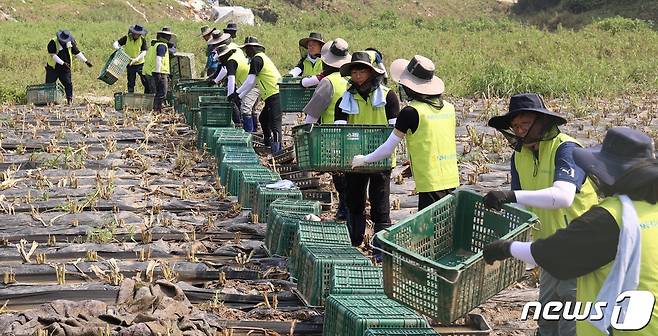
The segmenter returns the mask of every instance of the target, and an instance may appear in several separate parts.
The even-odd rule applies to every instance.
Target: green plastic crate
[[[211,126],[203,126],[198,128],[197,129],[197,148],[201,149],[202,148],[206,147],[208,151],[211,151],[210,144],[214,144],[214,141],[211,141],[213,134],[221,127]]]
[[[295,144],[296,159],[300,169],[318,171],[365,171],[369,172],[390,170],[394,164],[394,157],[366,165],[357,169],[351,169],[352,158],[356,155],[365,155],[371,153],[387,140],[393,128],[388,126],[348,125],[320,125],[308,124],[294,127],[293,132]]]
[[[122,98],[123,110],[131,109],[148,111],[153,109],[154,97],[156,96],[153,94],[129,93],[123,93]]]
[[[263,173],[251,172],[245,172],[239,176],[240,189],[239,202],[244,209],[251,209],[253,208],[257,190],[259,186],[269,184],[281,180],[280,176],[274,172]]]
[[[248,153],[232,152],[226,154],[223,159],[219,165],[218,171],[218,175],[222,184],[222,185],[226,186],[227,181],[228,165],[245,165],[260,164],[260,159],[256,154]]]
[[[380,267],[370,266],[363,267],[359,266],[335,266],[333,270],[332,279],[330,286],[330,294],[384,294],[383,275],[382,269]]]
[[[98,79],[110,85],[116,83],[121,75],[125,72],[127,67],[131,61],[130,56],[122,49],[116,49],[110,56],[101,70]]]
[[[294,212],[272,209],[267,221],[267,225],[264,243],[265,247],[271,256],[279,254],[278,249],[280,245],[279,241],[281,236],[289,236],[296,231],[298,222],[304,218],[308,214],[303,212]]]
[[[441,336],[434,329],[430,328],[368,328],[363,336]]]
[[[302,244],[299,250],[299,261],[300,271],[298,275],[298,291],[305,297],[309,304],[317,306],[324,305],[325,299],[329,293],[332,273],[334,265],[353,265],[368,266],[372,265],[371,261],[361,254],[359,250],[352,246],[334,246],[310,244]]]
[[[487,266],[482,257],[482,250],[485,245],[497,239],[510,239],[529,242],[531,226],[538,219],[534,214],[511,206],[505,206],[501,212],[485,208],[480,194],[464,189],[459,189],[394,226],[375,235],[384,251],[383,257],[384,279],[386,295],[409,306],[426,315],[445,323],[454,321],[521,278],[525,269],[524,263],[512,258]]]
[[[26,87],[26,99],[28,104],[38,105],[59,104],[63,104],[66,98],[65,91],[63,86],[59,81],[54,83],[48,83],[44,84],[30,85]]]
[[[299,277],[298,271],[300,270],[300,251],[302,244],[307,245],[351,246],[351,242],[348,229],[346,223],[338,223],[331,221],[315,221],[299,220],[292,230],[283,230],[279,237],[279,244],[277,250],[277,255],[289,256],[288,263],[288,269],[290,274],[295,277]]]
[[[122,111],[123,109],[123,92],[117,92],[115,93],[114,94],[114,105],[115,111]]]
[[[196,77],[195,68],[195,55],[192,53],[188,53],[176,52],[170,59],[170,73],[173,81],[175,82],[181,80],[190,79]]]
[[[279,198],[302,199],[302,193],[296,186],[292,189],[276,189],[268,188],[264,185],[257,187],[255,196],[254,197],[253,210],[252,212],[258,215],[258,223],[266,223],[269,212],[269,207],[272,202]]]
[[[233,134],[235,135],[240,134],[245,134],[244,130],[231,127],[218,127],[215,132],[210,135],[207,141],[209,150],[215,157],[218,157],[218,151],[222,148],[217,146],[217,141],[220,137],[223,138],[227,134]],[[227,142],[226,140],[219,144],[223,145],[226,144],[227,146],[242,147],[251,147],[247,145],[248,141],[243,141],[243,143],[233,145]],[[247,135],[243,135],[244,138]]]
[[[217,132],[212,136],[215,138],[214,153],[216,159],[221,160],[221,157],[219,151],[224,146],[235,146],[252,147],[252,135],[249,133],[247,133],[242,130],[242,132],[230,133],[225,133],[217,134]]]
[[[216,161],[218,164],[221,163],[221,160],[226,154],[239,152],[240,153],[249,153],[256,154],[255,150],[251,147],[245,146],[227,145],[223,145],[223,146],[216,148],[215,151],[217,153],[216,157]],[[215,144],[216,142],[216,137],[215,139]]]
[[[265,173],[269,172],[269,168],[265,167],[258,163],[259,164],[236,165],[238,166],[232,165],[228,167],[227,178],[227,184],[226,186],[229,194],[233,196],[239,196],[239,191],[240,187],[239,180],[239,175],[243,172],[260,172]]]
[[[292,78],[282,77],[278,84],[279,89],[281,112],[302,112],[304,108],[314,94],[315,87],[307,88],[302,87],[301,82],[301,78]]]
[[[200,126],[205,126],[228,127],[233,125],[232,118],[232,107],[228,104],[216,104],[214,105],[205,105],[199,107],[199,111],[197,117],[197,128]]]
[[[304,212],[308,214],[320,215],[322,209],[320,202],[307,200],[291,199],[282,198],[276,200],[270,204],[270,210],[276,209],[278,210],[298,212]]]
[[[426,321],[413,310],[394,301],[383,295],[331,295],[326,299],[323,329],[323,335],[342,336],[360,336],[364,335],[365,331],[370,328],[421,328],[428,327]]]
[[[195,86],[189,87],[183,87],[180,91],[181,98],[185,100],[189,107],[199,107],[199,97],[204,96],[211,96],[226,97],[226,88],[213,86],[209,87],[201,87]]]

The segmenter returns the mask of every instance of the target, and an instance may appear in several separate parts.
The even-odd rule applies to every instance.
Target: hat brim
[[[227,49],[220,53],[217,53],[217,57],[221,57],[229,53],[230,52],[235,50],[236,49],[228,48]]]
[[[61,37],[61,32],[58,32],[57,35],[58,40],[62,42],[63,43],[67,43],[72,41],[73,39],[72,35],[69,35],[68,38],[65,39]]]
[[[346,77],[351,75],[352,68],[357,64],[360,64],[365,65],[372,69],[375,73],[381,75],[385,73],[382,69],[375,68],[371,63],[364,61],[352,61],[347,63],[346,63],[340,67],[340,72],[343,77]]]
[[[176,35],[176,34],[170,31],[158,31],[157,34],[169,35],[170,36],[175,37]]]
[[[610,186],[614,185],[617,180],[629,169],[639,162],[636,160],[629,160],[612,156],[601,151],[602,145],[597,146],[589,149],[581,148],[575,148],[573,151],[573,156],[575,163],[585,171],[589,175],[595,176],[602,182]]]
[[[208,35],[217,30],[215,29],[217,28],[208,28],[210,29],[206,30],[196,36],[200,37]]]
[[[142,28],[142,30],[137,30],[132,26],[129,27],[129,32],[134,34],[138,34],[143,36],[147,34],[147,30]]]
[[[308,38],[303,38],[299,40],[299,46],[301,46],[305,48],[307,48],[307,45],[309,41],[316,41],[322,44],[323,45],[327,43],[323,40],[317,38],[307,37]]]
[[[226,32],[235,32],[239,29],[235,28],[224,28],[223,31]]]
[[[442,79],[434,75],[431,80],[424,80],[413,75],[406,70],[410,61],[403,59],[397,59],[391,64],[390,73],[393,80],[401,84],[418,93],[428,95],[437,95],[442,94],[445,90],[445,85]]]
[[[334,55],[330,50],[331,44],[327,43],[322,47],[321,54],[321,59],[323,63],[335,68],[339,68],[345,64],[350,62],[352,56],[348,53],[342,57]]]
[[[567,120],[563,117],[553,112],[543,108],[525,108],[521,109],[510,111],[504,115],[492,117],[488,122],[488,126],[498,129],[507,129],[511,127],[511,120],[516,116],[523,112],[535,112],[551,117],[554,121],[557,126],[559,126],[567,123]]]
[[[264,49],[266,48],[262,45],[258,43],[247,43],[239,46],[240,48],[244,48],[248,46],[251,46],[260,47]]]

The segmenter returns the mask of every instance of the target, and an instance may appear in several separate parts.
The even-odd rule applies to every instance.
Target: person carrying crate
[[[152,42],[152,46],[149,49],[146,56],[144,65],[143,72],[151,77],[153,82],[153,88],[155,93],[154,104],[154,111],[161,112],[163,103],[166,97],[168,86],[170,70],[169,60],[170,56],[168,44],[172,41],[174,34],[170,31],[159,31],[156,36],[156,40]]]
[[[375,60],[367,51],[356,51],[351,56],[351,61],[340,67],[340,74],[344,77],[350,76],[346,90],[336,103],[334,109],[334,124],[389,125],[394,125],[400,109],[397,95],[382,83],[384,71],[374,65]],[[390,226],[390,179],[391,169],[382,172],[370,173],[346,173],[346,202],[348,210],[348,225],[350,229],[350,236],[353,246],[361,245],[366,226],[365,209],[366,191],[368,191],[371,207],[371,218],[374,223],[374,230],[377,232]]]
[[[567,226],[569,222],[580,216],[599,201],[594,187],[582,168],[575,164],[573,154],[576,149],[582,147],[576,140],[560,131],[558,127],[568,121],[558,114],[547,109],[539,95],[534,93],[522,93],[510,97],[509,110],[505,115],[493,117],[488,121],[488,125],[501,132],[508,140],[514,149],[511,161],[511,190],[496,190],[488,192],[484,198],[485,205],[490,208],[500,209],[504,203],[517,203],[526,207],[537,215],[541,223],[537,230],[533,230],[533,240],[544,239]],[[564,302],[576,300],[576,279],[558,279],[551,272],[541,271],[539,300],[542,304],[556,300]],[[575,322],[562,319],[558,321],[541,319],[538,323],[540,335],[555,335],[566,336],[575,335]]]
[[[270,146],[272,154],[276,154],[281,151],[282,131],[282,114],[280,102],[278,83],[281,77],[280,73],[274,64],[264,52],[266,48],[258,42],[257,37],[248,36],[241,47],[245,52],[246,56],[250,59],[250,68],[245,82],[233,93],[228,98],[235,102],[237,106],[241,106],[241,100],[258,84],[260,98],[266,103],[258,118],[263,132],[264,142],[266,146]]]
[[[654,141],[645,133],[626,127],[613,127],[608,130],[601,146],[591,149],[573,148],[573,157],[576,165],[590,176],[604,200],[570,221],[569,225],[547,236],[537,239],[533,242],[518,242],[507,240],[497,240],[485,246],[483,252],[484,259],[489,264],[512,257],[537,265],[560,280],[577,279],[576,296],[571,300],[578,302],[606,303],[601,320],[590,319],[576,322],[576,336],[619,335],[658,335],[658,309],[653,305],[635,307],[632,318],[637,324],[634,331],[624,331],[611,328],[613,310],[622,305],[617,299],[620,294],[629,291],[643,291],[653,303],[658,292],[658,271],[655,266],[658,255],[658,166]],[[630,309],[622,324],[629,323]],[[631,298],[629,307],[637,298]]]
[[[295,67],[289,71],[288,75],[295,77],[303,76],[302,83],[301,81],[303,87],[312,87],[318,84],[320,79],[316,76],[321,74],[323,70],[323,64],[321,58],[321,51],[325,43],[321,34],[317,32],[311,32],[308,37],[300,39],[298,44],[301,50],[305,50],[306,52]]]
[[[67,104],[71,104],[73,99],[72,68],[72,58],[75,56],[89,67],[93,66],[92,64],[78,48],[76,41],[70,31],[66,30],[61,30],[57,32],[55,37],[50,40],[47,46],[47,50],[50,55],[45,66],[46,74],[45,83],[55,83],[58,79],[64,87],[67,101]]]
[[[127,91],[132,94],[134,91],[137,75],[139,75],[142,84],[144,88],[144,93],[148,95],[151,91],[148,79],[143,73],[144,58],[148,49],[146,38],[147,30],[142,26],[138,24],[130,26],[127,34],[115,41],[114,40],[113,46],[116,50],[122,48],[131,59],[130,63],[127,67]]]
[[[207,42],[207,56],[206,69],[206,75],[210,78],[218,72],[220,64],[213,53],[213,52],[219,45],[226,44],[230,41],[230,34],[229,34],[216,31],[210,35],[212,36]]]
[[[347,79],[341,76],[339,69],[342,65],[350,62],[351,57],[348,51],[349,45],[343,38],[338,38],[323,45],[321,52],[321,60],[323,64],[323,69],[321,74],[316,76],[320,79],[313,95],[305,107],[303,111],[306,115],[304,123],[309,124],[315,123],[319,121],[323,124],[334,124],[334,110],[336,102],[341,98],[347,87]],[[341,173],[336,173],[331,176],[339,197],[339,201],[336,219],[347,219],[347,209],[345,201],[345,176]]]
[[[254,89],[247,93],[244,98],[239,101],[241,105],[236,105],[236,101],[230,96],[237,90],[235,89],[246,81],[250,68],[249,62],[241,49],[234,49],[226,44],[221,44],[213,51],[218,60],[221,68],[218,74],[213,80],[216,84],[226,78],[227,100],[234,104],[233,122],[237,125],[242,124],[243,129],[247,132],[254,132],[253,105],[258,97],[258,91]]]
[[[434,74],[435,70],[434,62],[424,56],[416,55],[409,61],[402,59],[395,60],[391,66],[391,73],[394,80],[400,84],[410,101],[400,112],[393,131],[385,143],[380,146],[373,152],[366,155],[355,155],[352,161],[352,167],[355,168],[391,157],[399,143],[406,137],[416,189],[418,193],[418,210],[421,210],[449,194],[459,185],[459,172],[457,162],[456,139],[456,120],[454,106],[443,100],[444,82]]]

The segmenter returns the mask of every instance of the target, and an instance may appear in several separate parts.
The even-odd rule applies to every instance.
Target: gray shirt
[[[319,120],[323,112],[328,108],[333,96],[333,86],[330,80],[325,77],[319,82],[311,99],[304,108],[303,112],[316,120]]]

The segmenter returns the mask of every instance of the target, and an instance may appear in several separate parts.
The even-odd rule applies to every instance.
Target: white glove
[[[304,220],[311,221],[321,221],[321,218],[313,214],[309,214],[304,217]]]
[[[363,166],[367,164],[366,160],[366,156],[362,155],[356,155],[353,157],[352,164],[352,169]]]

